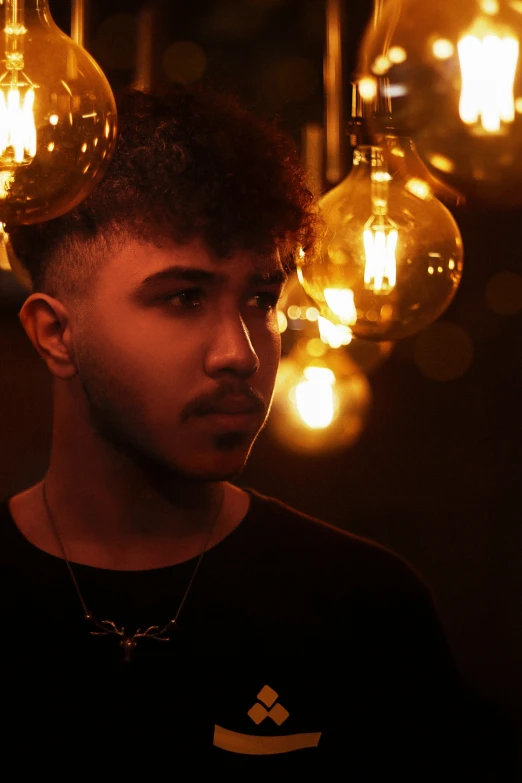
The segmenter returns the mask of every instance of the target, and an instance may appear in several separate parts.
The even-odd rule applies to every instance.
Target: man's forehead
[[[258,253],[247,250],[238,250],[225,257],[219,257],[200,242],[194,242],[184,245],[167,242],[159,244],[146,243],[135,241],[127,244],[121,251],[118,267],[126,267],[126,276],[132,286],[141,284],[149,280],[159,281],[175,276],[177,270],[188,278],[190,269],[206,272],[214,278],[222,280],[241,277],[270,281],[285,280],[287,276],[277,249],[267,253]]]

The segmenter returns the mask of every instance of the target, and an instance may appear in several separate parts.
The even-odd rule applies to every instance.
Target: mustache
[[[264,412],[266,408],[265,401],[259,392],[253,389],[247,384],[229,381],[221,384],[210,392],[203,392],[195,398],[183,408],[181,415],[181,420],[183,421],[193,416],[203,416],[223,400],[231,396],[248,398],[255,412]]]

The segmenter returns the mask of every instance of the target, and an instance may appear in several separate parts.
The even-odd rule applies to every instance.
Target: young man
[[[54,378],[53,431],[49,467],[42,481],[2,503],[0,511],[4,673],[1,705],[8,719],[2,755],[17,757],[20,772],[32,764],[66,776],[109,772],[197,780],[209,771],[245,777],[320,775],[326,780],[445,780],[455,745],[453,721],[459,680],[426,587],[404,562],[384,548],[341,531],[235,483],[269,412],[281,348],[275,306],[298,248],[313,255],[318,218],[290,142],[228,99],[177,89],[162,97],[133,92],[121,105],[119,142],[107,175],[82,204],[60,219],[10,232],[14,250],[31,275],[34,289],[20,310],[21,323]]]

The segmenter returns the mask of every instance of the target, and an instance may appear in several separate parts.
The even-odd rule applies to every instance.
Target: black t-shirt
[[[64,561],[31,545],[15,526],[5,500],[0,506],[0,568],[2,676],[0,699],[3,722],[1,758],[15,761],[20,774],[36,769],[74,780],[95,772],[103,779],[113,773],[151,780],[197,780],[223,773],[232,778],[297,779],[302,776],[351,781],[424,781],[453,779],[459,683],[456,670],[427,589],[408,564],[383,547],[339,530],[248,488],[252,504],[241,525],[206,554],[169,642],[143,638],[126,664],[116,635],[92,636]],[[72,566],[87,606],[98,620],[110,619],[130,632],[153,625],[163,626],[174,617],[195,566],[195,559],[177,565],[145,571],[115,571],[76,564]]]

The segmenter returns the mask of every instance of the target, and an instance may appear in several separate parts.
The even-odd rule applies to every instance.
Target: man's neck
[[[48,474],[46,481],[46,493],[53,520],[68,557],[73,562],[103,568],[118,570],[144,570],[176,564],[198,556],[208,540],[207,548],[212,548],[237,527],[248,511],[250,500],[248,493],[226,482],[213,482],[209,493],[193,505],[173,506],[155,505],[147,498],[126,518],[125,511],[127,501],[118,505],[116,495],[105,496],[97,490],[86,494],[74,485],[66,491],[59,481],[53,484],[53,476]],[[43,480],[27,490],[11,498],[9,508],[15,522],[22,533],[31,543],[49,554],[62,557],[62,551],[49,518],[43,496]],[[210,539],[208,533],[215,522]]]

